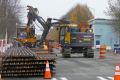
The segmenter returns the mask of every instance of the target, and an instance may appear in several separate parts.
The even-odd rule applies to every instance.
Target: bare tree
[[[114,23],[113,27],[116,33],[119,34],[120,34],[120,0],[109,0],[108,3],[109,7],[108,8],[107,14],[111,16],[113,19],[113,25]],[[119,37],[120,39],[120,36]]]
[[[3,38],[5,34],[7,28],[8,34],[8,36],[12,36],[11,37],[15,34],[16,28],[16,23],[19,23],[20,22],[19,18],[20,8],[20,0],[0,0],[0,37]]]

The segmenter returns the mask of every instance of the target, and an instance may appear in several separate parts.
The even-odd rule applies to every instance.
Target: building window
[[[100,45],[100,40],[96,40],[96,45]]]
[[[102,36],[100,35],[95,35],[95,38],[100,38]]]

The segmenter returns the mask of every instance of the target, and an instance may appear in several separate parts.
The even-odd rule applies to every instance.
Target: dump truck
[[[77,53],[78,54],[82,53],[85,58],[93,58],[94,56],[94,50],[92,49],[94,45],[94,34],[92,29],[92,25],[90,25],[87,23],[81,23],[80,25],[68,23],[68,24],[63,23],[59,25],[60,29],[59,30],[60,32],[59,37],[59,41],[61,45],[63,50],[62,53],[63,57],[71,57],[71,54]]]

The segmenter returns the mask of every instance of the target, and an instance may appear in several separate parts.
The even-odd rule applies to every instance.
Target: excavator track
[[[20,47],[14,47],[9,49],[4,53],[2,53],[1,58],[1,77],[5,78],[6,77],[40,77],[44,76],[44,74],[46,66],[46,62],[49,61],[50,68],[52,76],[56,73],[55,72],[56,66],[55,67],[56,62],[56,60],[55,62],[56,56],[53,54],[37,54],[33,51],[28,48]]]

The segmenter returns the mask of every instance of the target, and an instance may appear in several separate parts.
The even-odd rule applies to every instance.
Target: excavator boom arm
[[[32,22],[36,20],[41,24],[44,29],[41,37],[39,40],[39,45],[41,45],[44,41],[48,33],[51,26],[51,20],[53,19],[49,18],[48,18],[46,22],[42,17],[38,16],[37,11],[38,11],[37,8],[33,8],[32,6],[27,6],[29,11],[28,14],[28,21],[27,25],[30,26],[31,23],[32,25]]]

